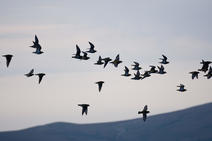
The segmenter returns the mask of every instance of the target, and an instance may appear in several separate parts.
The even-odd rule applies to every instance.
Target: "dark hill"
[[[88,124],[79,124],[65,123],[61,122],[44,125],[17,131],[4,132],[0,132],[0,141],[212,141],[212,103],[209,103],[179,111],[163,114],[152,116],[149,117],[145,123],[142,119],[137,119],[115,122],[106,123]]]

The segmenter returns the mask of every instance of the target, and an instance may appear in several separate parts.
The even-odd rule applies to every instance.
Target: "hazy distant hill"
[[[4,132],[0,132],[0,141],[212,141],[212,103],[194,107],[180,111],[163,114],[158,115],[149,117],[145,123],[144,123],[142,119],[136,119],[124,121],[116,122],[93,124],[79,124],[65,123],[59,122],[31,128],[23,130],[18,131]]]

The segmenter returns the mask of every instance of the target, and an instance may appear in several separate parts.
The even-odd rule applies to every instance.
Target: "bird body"
[[[32,53],[37,54],[38,54],[38,55],[43,53],[45,52],[41,51],[42,48],[40,44],[39,45],[39,41],[37,35],[35,35],[35,41],[31,41],[33,42],[33,45],[29,47],[35,48],[36,50],[36,51]]]
[[[97,81],[99,82],[95,82],[98,86],[99,93],[101,91],[103,83],[105,82],[103,81]]]
[[[93,64],[97,65],[101,65],[105,63],[101,61],[103,61],[100,55],[96,63]]]
[[[1,56],[6,58],[6,66],[9,67],[9,65],[12,59],[13,55],[9,54]]]
[[[115,59],[114,61],[110,62],[110,63],[114,64],[115,67],[118,67],[119,64],[123,62],[120,60],[119,54],[118,54]]]
[[[209,67],[209,63],[210,65],[212,62],[211,61],[207,61],[201,60],[203,61],[199,63],[202,64],[202,68],[200,69],[198,70],[200,71],[204,71],[202,72],[206,73]]]
[[[30,77],[34,75],[34,69],[32,69],[29,73],[25,74],[25,76]]]
[[[34,74],[36,75],[40,78],[39,79],[38,83],[40,84],[42,80],[42,79],[45,75],[45,73],[37,73],[39,74]]]
[[[170,63],[166,60],[169,59],[164,55],[161,56],[164,58],[158,58],[162,60],[161,62],[158,62],[162,64],[166,64]]]
[[[140,80],[141,79],[141,75],[138,69],[136,73],[136,75],[134,72],[134,77],[130,79],[136,80]]]
[[[82,107],[82,116],[85,112],[86,116],[88,112],[88,106],[91,106],[88,104],[78,104],[78,106]]]
[[[176,86],[180,88],[176,90],[178,91],[183,92],[185,92],[186,91],[185,86],[182,84],[178,85],[180,86]]]
[[[197,80],[198,78],[198,76],[199,72],[197,71],[193,71],[188,73],[192,74],[192,79],[196,78]]]
[[[147,110],[149,109],[148,108],[147,105],[145,105],[142,111],[138,111],[138,114],[143,114],[143,121],[145,122],[147,118],[147,114],[151,112]]]
[[[151,65],[150,67],[151,67],[149,71],[149,73],[157,73],[158,71],[157,72],[156,67]]]
[[[163,74],[167,73],[163,70],[165,69],[163,65],[159,66],[157,66],[159,70],[158,69],[158,74]]]
[[[110,62],[112,59],[109,57],[107,57],[101,60],[105,61],[104,62],[104,69],[107,65],[109,61]]]
[[[139,65],[139,63],[134,61],[134,64],[131,66],[133,66],[132,70],[138,70],[142,69]]]
[[[128,67],[125,66],[124,72],[126,73],[122,74],[122,76],[126,76],[127,77],[131,75],[130,73],[129,75],[129,71]]]
[[[76,45],[76,54],[74,54],[74,56],[71,57],[77,59],[82,59],[81,52],[81,51],[78,45]]]
[[[93,48],[96,47],[92,44],[94,43],[89,42],[90,47],[88,51],[85,52],[91,53],[95,53],[97,51]]]

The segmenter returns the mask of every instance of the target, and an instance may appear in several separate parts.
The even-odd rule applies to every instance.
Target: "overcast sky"
[[[42,124],[59,121],[78,123],[90,123],[114,121],[136,118],[141,117],[136,113],[147,104],[152,115],[173,111],[200,104],[207,103],[212,101],[212,94],[211,79],[207,80],[201,72],[198,80],[192,80],[189,72],[201,68],[200,60],[211,60],[212,46],[212,1],[208,0],[104,0],[92,0],[88,1],[76,0],[63,0],[59,1],[49,0],[18,0],[0,0],[0,55],[9,54],[15,55],[8,69],[5,64],[5,58],[0,57],[0,131],[20,129]],[[131,64],[135,61],[139,62],[142,68],[141,73],[149,69],[149,65],[159,65],[159,59],[163,53],[169,58],[170,64],[164,66],[168,74],[162,75],[154,75],[141,81],[134,81],[124,77],[120,76],[123,72],[125,65],[131,68]],[[81,61],[71,58],[75,51],[76,43],[82,50],[86,50],[89,46],[88,41],[93,42],[97,49],[97,53],[88,55],[92,58],[86,61]],[[115,58],[118,53],[123,63],[116,68],[110,64],[104,69],[100,66],[93,65],[99,56]],[[34,39],[35,33],[40,41],[44,54],[40,55],[33,54],[34,49],[29,47]],[[36,73],[42,72],[46,74],[39,86],[37,77],[26,78],[24,74],[30,71],[33,67]],[[81,116],[81,108],[76,105],[80,103],[86,103],[90,104],[88,116]],[[176,91],[177,87],[180,83],[184,83],[188,91],[184,93],[180,93]],[[97,87],[94,83],[100,80],[106,81],[100,94]],[[135,73],[131,69],[130,73]]]

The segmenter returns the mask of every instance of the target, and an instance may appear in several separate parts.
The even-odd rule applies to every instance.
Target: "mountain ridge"
[[[35,141],[74,141],[81,141],[83,140],[90,141],[138,141],[143,140],[150,141],[159,139],[164,141],[169,140],[176,141],[180,140],[205,141],[212,141],[212,103],[208,103],[201,105],[192,107],[177,111],[150,116],[148,117],[146,122],[143,122],[142,118],[110,122],[96,123],[89,123],[85,124],[62,122],[56,122],[29,128],[19,130],[15,131],[10,131],[0,132],[0,140],[7,141],[28,141],[26,140]]]

